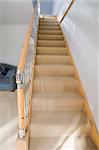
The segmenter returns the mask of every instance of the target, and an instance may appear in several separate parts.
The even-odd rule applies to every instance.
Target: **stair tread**
[[[56,49],[59,50],[57,49],[62,50],[62,49],[65,50],[68,48],[64,47],[43,47],[37,46],[37,49],[41,49],[39,48],[44,49],[49,49],[50,52],[51,48],[53,50],[54,49]]]
[[[40,22],[48,22],[49,23],[50,22],[55,23],[53,22],[57,23],[57,20],[55,19],[40,19],[39,23]]]
[[[53,65],[51,64],[56,65],[65,65],[70,64],[71,58],[70,56],[64,55],[66,56],[62,55],[36,55],[36,62],[37,66],[39,64],[43,64],[50,65],[48,64]]]
[[[74,138],[72,134],[69,138],[68,136],[64,141],[64,138],[62,137],[39,137],[31,138],[30,141],[30,150],[34,150],[32,149],[37,150],[58,150],[57,147],[61,145],[62,146],[58,149],[60,150],[81,150],[79,149],[84,150],[98,150],[94,145],[90,138],[91,137],[86,137],[85,135],[81,135],[79,138],[79,136]]]
[[[40,22],[44,23],[46,22],[49,23],[57,23],[59,22],[55,19],[40,19],[39,22],[42,23]]]
[[[39,19],[41,20],[57,20],[57,17],[55,16],[45,16],[42,18]]]
[[[38,33],[38,36],[47,37],[56,37],[56,35],[39,35]],[[57,37],[65,37],[62,35],[57,35]]]
[[[58,36],[54,35],[39,35],[38,33],[38,39],[41,40],[64,40],[64,36],[62,35],[56,35]]]
[[[68,64],[66,65],[61,65],[55,64],[57,65],[46,64],[48,65],[44,64],[38,64],[40,65],[36,65],[35,68],[35,76],[57,76],[55,77],[59,76],[63,77],[61,76],[73,76],[74,72],[74,66]]]
[[[50,56],[55,55],[60,55],[58,56],[63,55],[61,56],[66,55],[67,55],[68,51],[68,48],[64,47],[43,47],[37,46],[37,54],[42,55],[52,55]]]
[[[40,19],[39,23],[58,23],[57,20],[43,20],[45,21],[41,20]]]
[[[59,26],[59,23],[56,21],[50,22],[52,21],[47,22],[49,21],[43,21],[45,22],[41,21],[39,23],[39,27],[40,25],[53,26]]]
[[[33,111],[32,114],[33,117],[31,119],[31,127],[30,125],[31,133],[31,137],[50,137],[63,136],[61,135],[66,134],[70,135],[70,133],[78,129],[78,131],[80,127],[86,126],[88,121],[87,120],[84,113],[79,111],[66,111],[68,112],[60,111],[57,112],[53,111],[48,111],[44,112],[40,111]],[[75,121],[75,125],[74,127],[74,123]],[[70,127],[71,124],[71,129]]]
[[[75,91],[70,91],[66,92],[66,91],[64,92],[34,92],[32,100],[32,110],[35,111],[41,111],[39,110],[44,111],[65,111],[72,110],[70,111],[77,110],[81,110],[81,109],[83,105],[84,98]]]
[[[43,27],[45,28],[41,27],[43,28],[39,27],[38,30],[39,31],[40,29],[40,31],[44,30],[42,31],[46,31],[46,30],[50,32],[51,30],[51,32],[55,30],[60,31],[62,30],[59,28],[55,28],[52,26],[54,28],[49,29],[51,28],[47,28]]]
[[[72,82],[73,80],[78,81],[75,77],[71,76],[67,76],[63,77],[59,76],[61,77],[48,76],[48,77],[43,76],[45,77],[39,76],[41,77],[34,77],[34,80],[52,80],[57,81],[62,80],[60,81],[64,80],[68,80]]]
[[[41,55],[37,54],[36,57],[41,57],[46,58],[47,57],[51,59],[53,58],[57,58],[58,59],[59,58],[61,59],[72,58],[68,55],[69,56],[65,55],[48,55],[44,56],[46,55]],[[65,50],[67,49],[65,48],[64,48]],[[45,48],[45,47],[44,46],[44,48]]]
[[[70,100],[74,99],[79,100],[79,99],[83,101],[84,99],[78,92],[74,91],[70,91],[66,92],[36,92],[33,94],[33,98],[37,97],[35,98],[39,97],[37,98],[41,97],[40,98],[48,99],[46,100],[53,98],[57,100],[64,99],[68,101],[68,99],[72,99]]]
[[[60,42],[61,43],[66,41],[64,40],[53,40],[55,41],[46,40],[48,41],[44,40],[36,40],[39,42],[47,42],[51,43]]]
[[[60,30],[53,30],[55,31],[51,30],[40,30],[39,29],[38,34],[43,35],[45,34],[50,35],[62,35],[62,31]]]
[[[46,113],[42,111],[33,111],[32,113],[31,124],[42,125],[46,125],[46,124],[55,126],[58,125],[62,125],[66,126],[66,124],[71,124],[69,123],[74,121],[72,120],[77,120],[74,118],[78,118],[78,119],[77,126],[79,122],[79,121],[83,121],[81,122],[86,123],[86,118],[84,113],[80,111],[65,111],[67,112],[63,111],[57,111],[59,112],[50,111],[46,111]],[[32,128],[31,129],[32,131]]]
[[[59,68],[65,67],[64,68],[70,67],[74,68],[75,67],[71,64],[36,64],[35,67],[46,67],[44,68],[48,67],[53,68],[58,67],[56,68],[60,67]]]
[[[51,76],[47,75],[49,76],[38,76],[34,77],[34,81],[32,82],[34,82],[33,87],[34,92],[42,92],[40,91],[45,92],[49,92],[47,91],[54,92],[61,92],[73,90],[77,90],[78,85],[78,81],[75,77],[67,75],[68,76]]]
[[[39,23],[39,26],[59,26],[59,24],[57,23]]]
[[[56,30],[61,30],[59,26],[41,26],[40,24],[39,29],[39,30],[43,30],[41,29],[46,30],[53,30],[58,29]]]
[[[66,42],[63,40],[37,40],[37,45],[41,47],[47,47],[45,46],[50,47],[65,47],[66,46]]]
[[[62,31],[60,30],[53,30],[55,31],[51,30],[53,31],[49,30],[43,30],[39,29],[39,31],[41,31],[48,32],[46,31],[51,32],[61,32],[62,34]]]

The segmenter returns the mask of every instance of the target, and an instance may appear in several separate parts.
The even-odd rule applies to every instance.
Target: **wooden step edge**
[[[51,23],[43,22],[39,22],[39,25],[48,25],[49,26],[51,25],[55,26],[53,25],[57,26],[58,25],[59,27],[59,23],[53,23],[49,22]]]
[[[37,40],[37,42],[42,43],[47,43],[45,42],[50,43],[65,43],[65,40],[56,40],[52,41],[48,40]]]
[[[59,24],[48,24],[42,23],[44,24],[40,23],[39,26],[45,26],[43,27],[48,26],[52,26],[50,27],[54,26],[58,26],[59,28]]]
[[[62,29],[61,28],[59,25],[53,26],[45,25],[47,26],[43,25],[45,26],[42,25],[39,25],[40,28],[45,28],[43,27],[50,28],[56,28],[54,27],[58,28]]]

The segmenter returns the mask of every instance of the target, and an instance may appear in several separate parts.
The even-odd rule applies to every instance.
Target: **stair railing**
[[[17,69],[16,81],[17,85],[17,97],[18,111],[19,125],[18,138],[20,139],[24,138],[28,129],[29,121],[30,121],[31,107],[32,90],[33,74],[34,73],[33,71],[34,61],[36,49],[36,41],[37,37],[38,23],[40,12],[40,6],[39,1],[36,0],[33,5],[33,14],[32,19],[29,25],[29,27],[25,37],[24,43],[21,54]]]
[[[66,3],[66,7],[64,4],[63,8],[65,8],[65,11],[63,15],[61,16],[58,16],[58,20],[60,24],[61,23],[69,11],[73,4],[74,4],[75,0],[67,0]],[[60,11],[59,15],[62,13]],[[61,11],[62,11],[62,10],[61,9]]]

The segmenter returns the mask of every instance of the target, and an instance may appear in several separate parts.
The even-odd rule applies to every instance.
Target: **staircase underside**
[[[96,150],[95,146],[92,142],[86,131],[87,127],[88,121],[82,109],[84,99],[78,91],[79,82],[74,75],[75,69],[71,62],[71,56],[69,55],[69,51],[66,44],[61,28],[57,21],[55,17],[51,18],[49,16],[45,18],[40,18],[38,31],[38,35],[36,55],[35,62],[36,62],[35,67],[35,74],[33,82],[33,89],[32,108],[32,112],[30,132],[30,150]]]

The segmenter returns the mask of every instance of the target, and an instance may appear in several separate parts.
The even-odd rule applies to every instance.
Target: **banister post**
[[[24,82],[24,77],[22,76],[24,76],[22,72],[18,70],[17,73],[16,77],[17,89],[17,97],[18,109],[19,123],[19,130],[18,135],[20,139],[24,138],[25,134],[25,129],[26,131],[25,126],[24,111],[24,84],[23,80]]]

